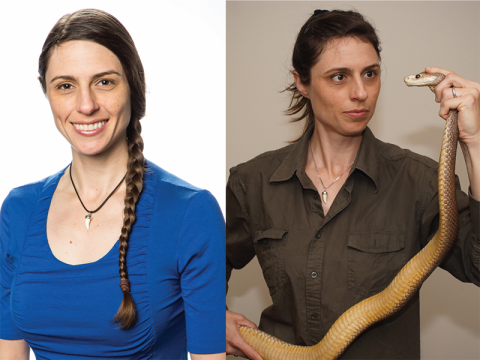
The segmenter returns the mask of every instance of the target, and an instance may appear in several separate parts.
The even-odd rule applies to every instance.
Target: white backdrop
[[[120,20],[130,33],[135,42],[145,69],[147,85],[147,114],[142,123],[146,158],[196,186],[210,190],[217,199],[224,212],[225,194],[225,22],[225,2],[217,0],[211,1],[86,1],[33,1],[3,2],[0,6],[0,34],[2,34],[0,64],[2,70],[0,92],[0,107],[2,111],[2,123],[0,149],[2,155],[0,176],[0,204],[12,188],[41,179],[57,172],[71,161],[71,150],[69,144],[56,130],[48,103],[37,80],[38,57],[47,34],[61,16],[83,8],[96,8],[109,12]]]

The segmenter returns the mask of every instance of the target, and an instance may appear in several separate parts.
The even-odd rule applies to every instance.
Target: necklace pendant
[[[91,214],[87,214],[85,217],[85,225],[87,230],[89,230],[91,219],[92,221],[92,216]]]
[[[325,188],[322,193],[322,198],[325,204],[327,203],[327,198],[328,194]]]

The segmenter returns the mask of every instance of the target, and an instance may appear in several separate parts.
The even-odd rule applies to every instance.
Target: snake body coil
[[[458,233],[458,213],[455,184],[455,165],[458,136],[458,110],[451,110],[445,127],[438,170],[439,228],[431,241],[403,267],[388,286],[381,292],[364,300],[350,308],[340,316],[320,342],[312,347],[291,345],[261,331],[243,326],[239,326],[239,332],[248,344],[258,352],[264,360],[326,360],[337,359],[358,335],[374,323],[386,318],[402,308],[444,258],[451,248],[455,241]],[[443,74],[431,74],[421,73],[405,77],[406,86],[429,86],[431,90],[445,78]]]

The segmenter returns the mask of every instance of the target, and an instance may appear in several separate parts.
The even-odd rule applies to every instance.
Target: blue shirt
[[[121,331],[113,321],[122,299],[118,269],[119,242],[101,259],[92,263],[77,265],[66,264],[55,258],[50,249],[46,235],[46,222],[51,199],[63,171],[41,181],[12,190],[2,205],[0,224],[0,338],[8,340],[26,339],[38,359],[155,359],[187,359],[187,351],[200,354],[225,352],[225,238],[224,221],[217,203],[210,193],[196,188],[147,161],[144,177],[144,186],[136,207],[136,219],[128,241],[127,262],[131,293],[137,310],[137,322],[132,328]]]

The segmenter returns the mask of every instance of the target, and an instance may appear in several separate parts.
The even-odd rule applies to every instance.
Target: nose
[[[98,105],[96,101],[94,93],[88,88],[84,88],[86,89],[82,89],[79,93],[79,97],[77,105],[77,112],[78,112],[85,115],[90,115],[95,112],[98,108]]]
[[[365,85],[362,78],[360,76],[359,78],[355,78],[352,85],[352,91],[351,95],[354,100],[362,101],[366,100],[366,99],[368,95]]]

